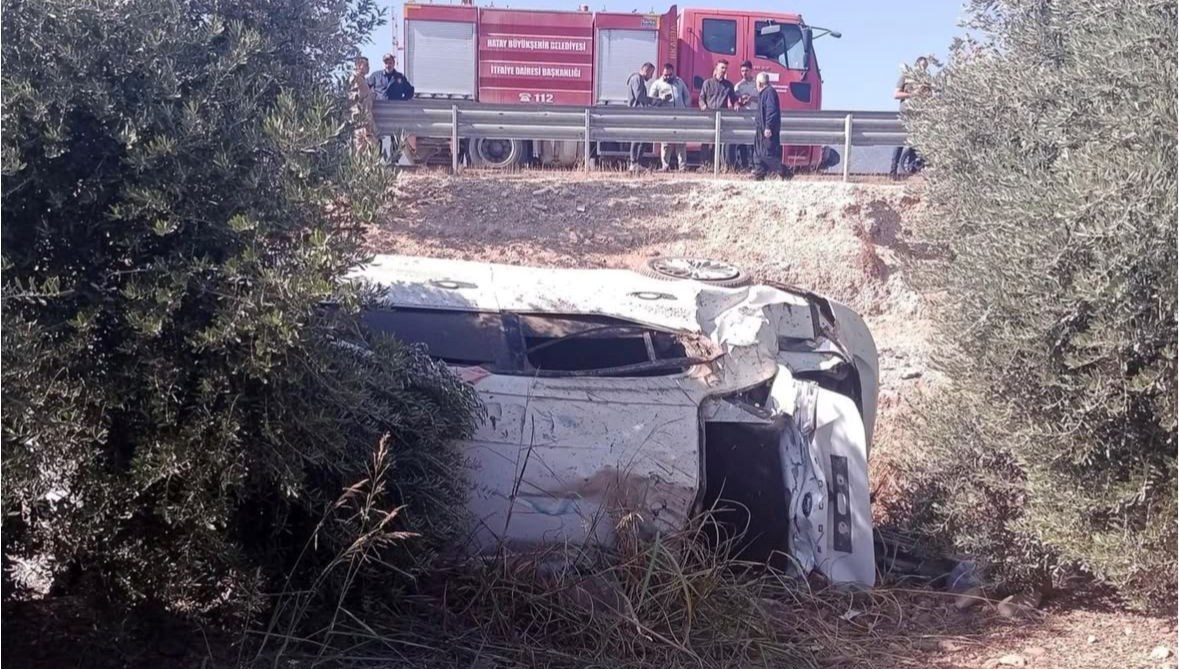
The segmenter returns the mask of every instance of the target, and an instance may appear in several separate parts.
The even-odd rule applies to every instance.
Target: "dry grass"
[[[562,545],[520,556],[501,551],[495,558],[472,558],[433,570],[411,593],[353,592],[366,586],[358,576],[366,566],[380,566],[380,555],[405,537],[387,529],[397,511],[380,511],[379,503],[389,465],[383,444],[374,456],[369,477],[346,490],[322,522],[348,522],[358,539],[335,559],[308,591],[283,593],[266,628],[252,635],[253,664],[274,666],[391,667],[691,667],[708,668],[859,666],[916,666],[929,636],[904,630],[926,628],[950,602],[926,591],[880,590],[869,593],[815,588],[806,580],[735,558],[740,536],[728,538],[707,513],[682,531],[639,540],[639,517],[624,514],[616,527],[617,544],[611,552]],[[329,582],[334,600],[318,592]],[[928,608],[928,620],[912,620]]]

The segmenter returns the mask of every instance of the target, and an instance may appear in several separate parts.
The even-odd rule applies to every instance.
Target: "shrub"
[[[914,489],[929,492],[923,518],[948,530],[957,544],[990,558],[1000,576],[1025,580],[1053,565],[1078,565],[1116,585],[1134,602],[1174,600],[1176,564],[1176,3],[1143,0],[975,1],[971,16],[977,39],[957,42],[950,63],[932,81],[938,95],[913,102],[911,128],[917,145],[929,159],[926,187],[936,213],[928,218],[926,233],[952,250],[952,259],[935,267],[930,277],[947,297],[939,315],[951,386],[928,407],[918,437],[925,462],[914,462]]]
[[[373,155],[350,156],[339,67],[380,17],[372,2],[145,0],[114,2],[20,0],[6,3],[3,14],[3,503],[6,566],[39,559],[60,587],[130,602],[149,601],[186,613],[245,613],[288,571],[325,507],[360,476],[381,434],[391,434],[394,504],[405,504],[396,529],[425,535],[409,547],[421,557],[454,526],[461,463],[449,440],[470,430],[473,394],[420,352],[361,329],[355,320],[357,297],[340,288],[340,277],[359,261],[362,230],[383,204],[390,177]],[[366,358],[334,343],[340,336],[367,343],[377,354]],[[328,560],[342,549],[341,538],[325,532],[317,548]],[[320,305],[334,297],[343,308],[327,310]],[[297,562],[314,572],[315,559]]]

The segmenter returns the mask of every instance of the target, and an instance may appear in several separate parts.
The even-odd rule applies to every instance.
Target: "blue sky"
[[[842,33],[842,40],[826,36],[815,42],[824,81],[823,104],[826,109],[889,110],[897,108],[891,94],[902,63],[911,62],[916,56],[930,53],[944,57],[952,38],[963,31],[958,25],[963,17],[961,0],[909,0],[902,2],[885,2],[878,0],[785,0],[780,4],[754,0],[691,0],[675,3],[680,7],[703,7],[727,9],[770,10],[800,13],[809,24],[834,29]],[[592,10],[664,12],[671,4],[650,5],[650,0],[636,4],[637,0],[494,0],[495,6],[535,9],[576,9],[579,4],[589,4]],[[388,50],[392,37],[392,26],[387,24],[377,30],[362,51],[379,68],[381,54]],[[382,2],[396,24],[399,36],[402,31],[402,2]],[[487,5],[487,0],[476,0],[476,4]]]

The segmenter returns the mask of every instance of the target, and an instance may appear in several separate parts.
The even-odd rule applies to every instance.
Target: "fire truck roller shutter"
[[[406,76],[414,85],[418,97],[436,97],[474,99],[476,91],[476,48],[475,23],[463,22],[424,20],[408,20]]]
[[[595,55],[595,99],[597,104],[623,105],[627,104],[627,90],[626,83],[629,75],[638,70],[644,62],[654,63],[658,68],[658,34],[655,30],[599,29],[596,34]]]

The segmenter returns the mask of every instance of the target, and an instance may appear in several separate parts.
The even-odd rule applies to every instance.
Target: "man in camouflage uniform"
[[[353,145],[358,150],[371,150],[376,144],[376,135],[373,114],[373,93],[367,81],[367,76],[369,72],[369,63],[366,57],[361,56],[356,58],[354,71],[350,80],[349,99],[351,106],[351,120],[353,128]]]

